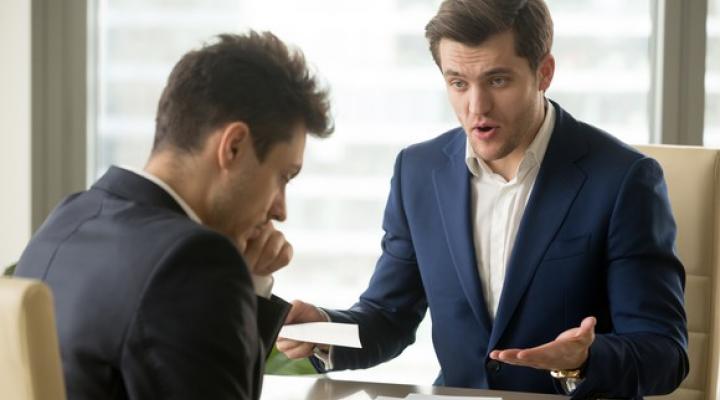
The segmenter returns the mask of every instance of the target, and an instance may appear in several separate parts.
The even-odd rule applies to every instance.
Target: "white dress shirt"
[[[546,113],[540,128],[525,154],[514,177],[509,182],[500,175],[493,172],[484,161],[475,154],[468,138],[466,145],[466,163],[472,175],[471,182],[471,216],[473,223],[473,239],[477,266],[487,307],[491,317],[495,318],[504,282],[507,263],[513,248],[518,227],[523,215],[554,127],[555,117],[554,107],[546,101]]]
[[[169,185],[156,176],[144,170],[138,170],[127,167],[122,167],[122,168],[134,173],[154,183],[168,193],[180,206],[190,219],[199,224],[203,224],[200,218],[192,209]],[[256,294],[266,298],[270,298],[274,281],[272,275],[262,276],[251,274]]]

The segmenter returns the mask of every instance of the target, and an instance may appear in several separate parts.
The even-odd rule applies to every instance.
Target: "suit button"
[[[486,367],[488,371],[492,373],[496,373],[500,372],[501,368],[501,363],[495,360],[490,360],[486,363]]]

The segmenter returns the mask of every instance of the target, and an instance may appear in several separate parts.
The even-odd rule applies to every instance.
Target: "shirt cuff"
[[[325,351],[316,346],[313,350],[313,356],[321,362],[325,371],[331,371],[333,368],[332,355],[333,357],[334,346],[330,346],[328,350]],[[326,322],[331,322],[330,318],[326,311],[321,308],[316,307],[318,311],[324,318]]]
[[[272,275],[263,276],[259,275],[251,274],[251,276],[256,295],[269,299],[271,298],[273,285],[274,285],[274,279]]]
[[[332,322],[330,318],[328,313],[323,309],[318,307],[316,307],[317,311],[324,317],[326,323],[327,322]]]
[[[584,380],[584,378],[561,378],[560,381],[562,387],[565,392],[566,395],[572,395],[573,393],[577,388]]]
[[[313,350],[313,355],[316,359],[320,361],[323,366],[324,372],[331,371],[333,368],[332,355],[333,351],[333,347],[331,346],[328,351],[325,351],[316,346]]]

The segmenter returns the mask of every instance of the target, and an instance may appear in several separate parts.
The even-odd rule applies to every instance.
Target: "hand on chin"
[[[266,276],[289,264],[293,254],[293,248],[280,231],[275,229],[272,223],[268,221],[248,231],[245,240],[238,240],[238,247],[250,270],[253,274],[261,276]]]

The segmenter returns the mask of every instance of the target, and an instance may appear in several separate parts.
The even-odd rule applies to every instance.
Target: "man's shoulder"
[[[235,246],[227,236],[194,221],[187,216],[166,208],[143,204],[131,203],[125,210],[121,204],[114,217],[103,218],[101,223],[108,224],[108,228],[117,229],[119,240],[127,242],[129,246],[135,247],[140,251],[147,252],[147,256],[151,259],[155,256],[159,263],[161,259],[170,259],[173,253],[177,252],[182,253],[186,257],[193,253],[206,256],[231,258],[235,261],[239,261],[240,257]]]
[[[553,135],[558,135],[566,142],[563,147],[570,148],[574,151],[584,153],[585,164],[598,162],[604,165],[613,164],[619,167],[628,165],[645,156],[637,150],[614,135],[592,124],[576,119],[569,113],[555,103],[558,118],[556,127]]]
[[[89,224],[88,229],[100,229],[103,225],[112,236],[123,237],[132,237],[153,236],[152,245],[157,246],[165,242],[174,243],[181,237],[192,235],[212,235],[222,238],[223,236],[205,226],[194,221],[176,207],[169,207],[126,198],[94,188],[87,191],[71,196],[59,205],[51,217],[66,219],[75,216],[78,224]],[[48,218],[49,224],[53,219]]]
[[[173,260],[173,254],[183,252],[186,257],[189,253],[222,255],[237,263],[241,258],[230,239],[221,234],[193,221],[189,217],[171,209],[142,203],[113,195],[96,189],[91,189],[70,197],[61,203],[51,214],[28,245],[21,259],[20,269],[30,274],[44,276],[50,268],[59,272],[67,269],[100,268],[117,271],[132,271],[140,275],[149,274],[165,260]],[[54,256],[62,249],[61,256]]]
[[[431,139],[410,145],[403,150],[404,159],[410,161],[417,161],[425,165],[432,165],[436,162],[446,160],[456,153],[465,151],[466,136],[464,131],[460,126],[449,130]]]

